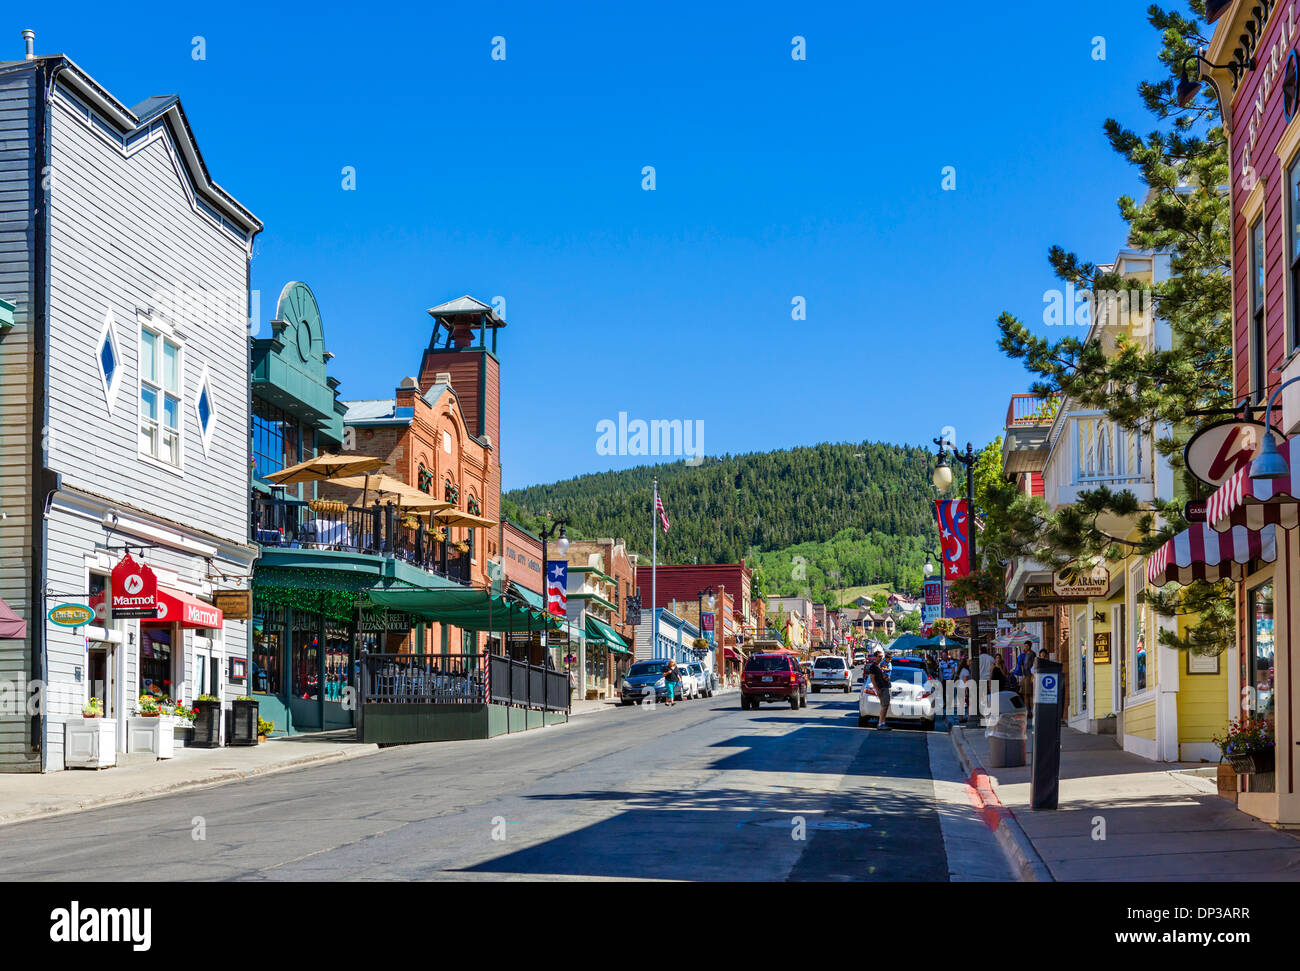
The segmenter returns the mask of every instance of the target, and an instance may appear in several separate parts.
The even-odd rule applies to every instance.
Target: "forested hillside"
[[[707,458],[695,468],[683,462],[586,475],[557,483],[515,490],[503,495],[503,513],[533,528],[537,513],[569,516],[572,537],[623,536],[633,551],[649,554],[651,541],[652,479],[656,476],[672,529],[659,537],[659,556],[662,563],[733,562],[743,556],[761,560],[767,593],[793,593],[804,589],[827,598],[834,588],[884,582],[900,590],[918,589],[926,550],[934,546],[931,474],[934,459],[927,449],[881,443],[820,445],[779,451]]]

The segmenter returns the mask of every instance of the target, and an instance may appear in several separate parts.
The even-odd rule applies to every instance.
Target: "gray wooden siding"
[[[0,77],[0,296],[16,304],[14,326],[0,342],[0,507],[6,515],[0,522],[0,596],[30,624],[29,601],[31,528],[30,499],[32,493],[30,447],[33,342],[32,338],[33,182],[34,125],[37,89],[32,71]],[[24,711],[0,711],[0,771],[40,770],[39,757],[29,756],[26,738],[28,721]],[[31,640],[0,640],[0,683],[15,684],[24,690]]]
[[[67,717],[78,717],[88,693],[88,661],[85,631],[46,626],[49,688],[47,692],[48,734],[48,769],[63,769],[63,724]],[[87,556],[104,542],[101,511],[86,512],[56,501],[47,520],[47,576],[51,591],[64,595],[63,599],[85,602],[88,592]],[[179,550],[159,546],[137,554],[157,570],[171,572],[188,584],[200,584],[208,574],[205,560]],[[126,701],[130,709],[138,696],[139,621],[124,620],[115,622],[117,628],[132,635],[117,649],[126,651]],[[195,658],[194,631],[182,630],[185,683],[173,686],[170,697],[194,701]],[[229,621],[223,628],[225,657],[248,657],[248,623]],[[218,557],[213,560],[214,572],[247,575],[250,565]],[[247,685],[226,687],[222,699],[228,702],[247,692]],[[82,667],[82,682],[76,682],[75,668]],[[112,505],[104,503],[100,508],[105,511]],[[111,560],[121,555],[114,550]],[[223,661],[223,680],[227,672]]]
[[[246,246],[193,207],[169,145],[170,133],[148,139],[128,155],[56,103],[51,128],[55,176],[51,215],[50,466],[62,472],[65,485],[127,504],[232,541],[247,541],[248,363],[246,313]],[[177,474],[138,458],[138,309],[156,309],[157,294],[237,294],[212,322],[161,314],[183,334],[183,473]],[[124,374],[111,417],[106,411],[96,362],[100,330],[107,310],[114,314]],[[208,454],[204,454],[195,406],[200,374],[207,364],[217,424]]]

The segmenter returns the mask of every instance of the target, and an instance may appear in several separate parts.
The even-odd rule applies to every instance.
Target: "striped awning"
[[[1292,461],[1289,452],[1291,440],[1278,445],[1278,453],[1286,461],[1289,471],[1288,476],[1278,479],[1250,479],[1250,464],[1238,469],[1209,499],[1207,505],[1207,523],[1216,530],[1225,531],[1238,526],[1260,531],[1265,525],[1278,525],[1286,529],[1295,528],[1300,521],[1300,463]]]
[[[1236,525],[1223,532],[1215,530],[1206,522],[1182,531],[1147,558],[1147,581],[1159,587],[1171,582],[1188,583],[1195,580],[1216,581],[1226,579],[1240,579],[1244,574],[1247,564],[1253,560],[1272,561],[1276,559],[1276,527],[1269,524],[1259,531]]]

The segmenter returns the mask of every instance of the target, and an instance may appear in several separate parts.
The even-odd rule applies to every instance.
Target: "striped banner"
[[[1197,580],[1217,581],[1224,579],[1239,579],[1252,559],[1270,562],[1276,560],[1276,535],[1274,526],[1269,525],[1258,531],[1236,526],[1225,532],[1214,531],[1208,524],[1196,524],[1177,535],[1148,557],[1146,575],[1148,582],[1158,587],[1170,582],[1188,583]]]
[[[1271,524],[1292,530],[1300,521],[1300,468],[1289,459],[1289,440],[1278,447],[1278,452],[1288,464],[1288,476],[1278,479],[1251,479],[1249,465],[1238,470],[1209,498],[1207,505],[1207,523],[1217,531],[1227,531],[1240,526],[1256,532]]]

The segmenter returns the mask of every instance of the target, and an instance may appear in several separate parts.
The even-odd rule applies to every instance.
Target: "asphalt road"
[[[0,878],[11,880],[151,880],[160,861],[189,880],[399,880],[636,879],[765,881],[1011,879],[992,834],[976,819],[947,734],[903,727],[886,733],[856,727],[856,695],[817,693],[800,712],[776,704],[742,712],[735,692],[652,709],[620,708],[576,718],[566,725],[491,740],[400,747],[368,757],[0,829]]]

